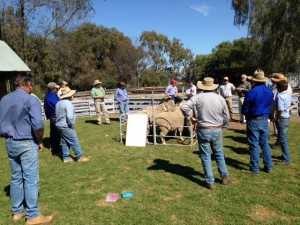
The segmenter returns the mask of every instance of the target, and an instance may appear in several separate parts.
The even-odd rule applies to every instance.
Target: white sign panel
[[[148,115],[146,114],[130,114],[129,113],[127,122],[126,141],[126,146],[130,146],[145,147],[146,145],[147,127]]]

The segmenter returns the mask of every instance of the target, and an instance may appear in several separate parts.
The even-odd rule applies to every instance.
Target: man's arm
[[[44,147],[43,145],[43,141],[44,129],[43,128],[33,131],[35,132],[35,136],[36,136],[39,148],[39,151],[42,151]]]

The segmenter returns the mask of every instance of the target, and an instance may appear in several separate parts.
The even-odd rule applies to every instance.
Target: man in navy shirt
[[[0,136],[4,137],[12,174],[10,188],[10,195],[12,203],[12,222],[20,222],[26,216],[27,220],[26,224],[48,224],[53,220],[52,216],[41,216],[37,202],[39,194],[39,164],[38,151],[43,149],[43,140],[44,126],[42,118],[41,105],[39,101],[35,96],[31,95],[33,91],[34,87],[33,79],[25,74],[21,74],[16,79],[17,89],[13,92],[8,94],[1,99],[0,106]]]
[[[44,109],[46,116],[46,118],[50,120],[50,142],[51,150],[53,155],[57,155],[61,154],[60,143],[60,136],[58,131],[55,125],[56,121],[56,118],[55,107],[58,101],[60,100],[57,94],[58,90],[60,86],[53,82],[49,82],[47,86],[48,90],[47,94],[45,95],[44,102]]]
[[[269,126],[268,121],[271,107],[273,99],[273,92],[264,84],[269,80],[264,75],[264,71],[257,69],[252,77],[247,78],[255,83],[252,89],[246,93],[244,102],[242,108],[242,113],[246,116],[247,124],[247,136],[249,145],[250,155],[250,172],[254,174],[258,174],[259,172],[260,148],[261,146],[264,166],[263,171],[269,173],[272,169],[272,163],[270,146],[268,141],[269,131]]]

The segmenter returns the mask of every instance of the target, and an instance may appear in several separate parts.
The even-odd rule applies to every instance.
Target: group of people
[[[263,70],[257,69],[252,76],[246,76],[244,73],[241,77],[243,83],[236,88],[232,85],[228,85],[228,77],[224,77],[224,85],[220,87],[218,92],[219,85],[214,83],[214,79],[210,77],[204,78],[202,82],[198,80],[197,87],[201,92],[188,100],[181,108],[186,119],[190,120],[197,128],[197,135],[201,160],[205,176],[206,186],[209,189],[215,189],[214,183],[215,179],[212,169],[211,160],[211,151],[213,152],[217,163],[219,173],[222,179],[222,185],[228,184],[230,180],[224,156],[223,147],[222,128],[227,126],[230,119],[230,102],[227,98],[231,98],[230,92],[237,91],[240,99],[241,115],[241,122],[247,121],[247,129],[246,129],[250,155],[250,165],[249,170],[245,170],[246,173],[257,174],[260,172],[259,164],[260,158],[260,147],[262,150],[263,162],[264,166],[262,170],[267,173],[271,172],[273,167],[272,164],[271,150],[269,142],[269,119],[274,120],[278,131],[278,140],[280,144],[282,152],[281,161],[277,164],[284,165],[289,165],[291,161],[287,134],[290,121],[290,111],[293,107],[291,95],[288,90],[288,82],[286,77],[282,74],[274,73],[270,81],[277,87],[275,96],[266,83],[270,80],[265,77]],[[251,86],[247,80],[253,84]]]

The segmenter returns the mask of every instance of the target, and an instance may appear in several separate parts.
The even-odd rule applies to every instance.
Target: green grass
[[[85,155],[91,158],[87,163],[64,164],[60,158],[52,156],[47,148],[40,154],[40,192],[39,203],[42,214],[54,216],[54,223],[63,225],[72,224],[115,224],[122,225],[145,224],[149,225],[184,224],[300,224],[300,179],[299,162],[300,158],[299,135],[300,124],[298,116],[293,121],[289,129],[290,148],[293,162],[289,167],[275,165],[272,174],[261,173],[257,176],[244,174],[241,170],[248,168],[249,159],[248,148],[244,129],[234,129],[224,130],[224,148],[226,160],[232,181],[228,186],[221,186],[215,162],[213,163],[216,179],[216,191],[206,190],[202,185],[204,181],[202,165],[198,153],[197,145],[192,148],[188,147],[168,146],[127,147],[119,143],[119,124],[115,119],[111,125],[98,126],[94,123],[96,118],[77,119],[76,130]],[[2,152],[0,159],[0,224],[10,224],[11,214],[11,204],[9,196],[10,170],[3,140],[0,140],[0,148]],[[105,203],[105,196],[110,192],[120,193],[125,190],[131,190],[135,193],[133,199],[120,199],[114,203]],[[45,143],[49,138],[49,122],[45,122]],[[280,154],[280,150],[272,150],[275,162]]]

